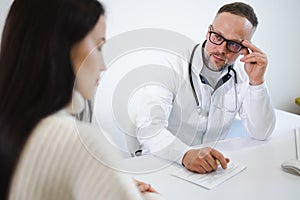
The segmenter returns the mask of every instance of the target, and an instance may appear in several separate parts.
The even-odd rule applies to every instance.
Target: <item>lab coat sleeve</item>
[[[267,88],[266,83],[256,86],[249,86],[249,87],[245,95],[240,113],[241,118],[245,128],[248,134],[255,139],[260,140],[264,140],[268,138],[272,133],[275,127],[276,119],[275,112],[273,107],[271,101]]]
[[[170,113],[172,109],[172,104],[174,96],[173,92],[167,88],[159,85],[149,85],[141,88],[136,94],[139,95],[139,99],[136,103],[137,109],[136,113],[136,117],[137,137],[143,149],[158,157],[171,161],[174,161],[182,165],[182,160],[183,156],[189,148],[188,146],[171,133],[168,129],[168,120]]]

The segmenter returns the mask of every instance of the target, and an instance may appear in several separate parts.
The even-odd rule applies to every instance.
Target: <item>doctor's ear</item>
[[[207,33],[206,36],[208,37],[210,33],[212,25],[210,24],[207,29]]]

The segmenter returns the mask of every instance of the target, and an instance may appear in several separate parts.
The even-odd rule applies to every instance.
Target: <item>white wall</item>
[[[2,34],[2,30],[6,16],[11,3],[14,0],[1,0],[0,3],[0,37]]]
[[[300,108],[295,105],[294,101],[295,97],[300,97],[300,83],[299,79],[300,73],[300,38],[300,24],[298,21],[300,18],[300,1],[296,0],[249,0],[244,2],[251,4],[255,9],[259,19],[259,25],[257,31],[254,36],[253,42],[266,52],[269,58],[269,64],[266,76],[267,81],[273,102],[276,108],[296,113],[300,113]],[[207,28],[220,6],[233,1],[215,0],[208,0],[204,1],[198,0],[101,0],[107,9],[107,39],[124,32],[141,28],[159,28],[172,30],[187,36],[196,41],[201,42],[203,41]],[[3,23],[8,6],[12,0],[0,0],[0,30],[2,30]]]

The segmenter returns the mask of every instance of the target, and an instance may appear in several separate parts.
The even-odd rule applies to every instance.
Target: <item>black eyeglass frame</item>
[[[209,37],[209,41],[214,44],[217,45],[221,45],[224,41],[226,42],[226,46],[227,50],[233,53],[239,53],[243,48],[247,48],[245,46],[240,43],[230,40],[229,40],[225,38],[221,35],[213,31],[213,27],[214,26],[210,25]],[[214,34],[221,38],[223,40],[219,43],[217,43],[213,41],[212,42],[211,35]],[[237,46],[237,45],[240,46],[240,47],[238,51],[234,51],[231,49],[230,48],[229,44],[233,44]]]

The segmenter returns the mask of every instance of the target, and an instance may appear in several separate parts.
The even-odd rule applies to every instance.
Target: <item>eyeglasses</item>
[[[213,28],[211,24],[210,26],[209,39],[211,43],[215,44],[216,45],[221,45],[225,40],[226,42],[226,47],[229,51],[233,53],[238,53],[242,48],[246,48],[243,45],[234,41],[225,39],[224,37],[213,31]]]

